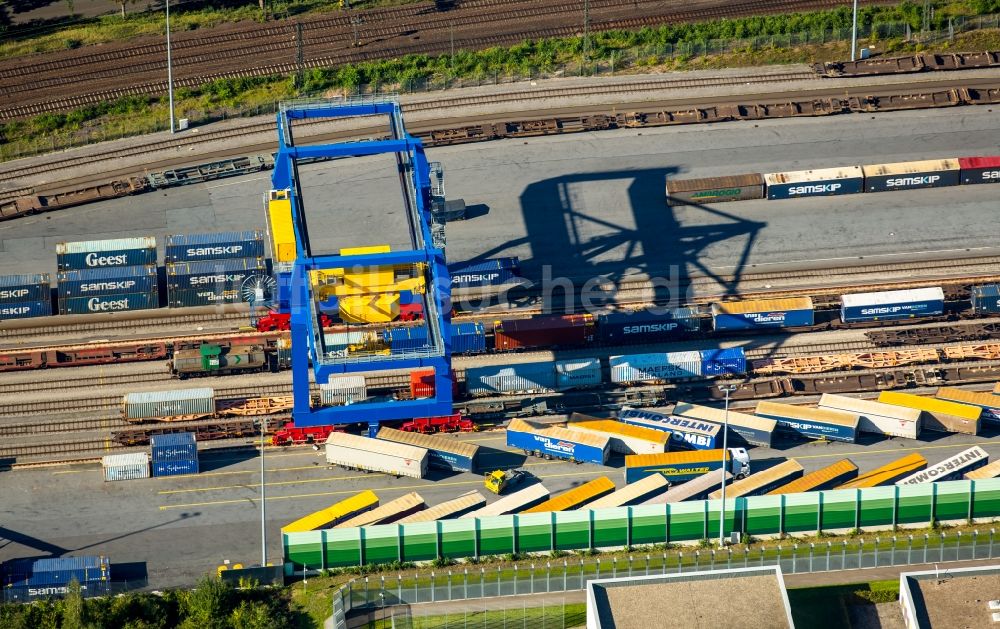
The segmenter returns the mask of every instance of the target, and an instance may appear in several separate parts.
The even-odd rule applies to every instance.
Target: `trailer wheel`
[[[553,458],[551,454],[550,453],[546,453],[543,457],[547,460],[552,460]]]
[[[540,458],[542,457],[542,453],[540,451],[536,450],[533,453],[534,456]]]

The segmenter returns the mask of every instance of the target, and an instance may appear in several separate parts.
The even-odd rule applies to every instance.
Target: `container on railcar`
[[[576,359],[558,361],[555,363],[556,389],[560,391],[575,389],[599,387],[602,383],[602,370],[600,360],[596,358],[580,358]]]
[[[127,422],[140,422],[146,420],[158,420],[171,421],[189,418],[211,416],[215,414],[215,397],[213,388],[197,388],[191,389],[150,392],[126,393],[123,398],[123,417]]]
[[[390,349],[392,354],[398,354],[429,348],[429,342],[427,326],[420,326],[415,326],[396,328],[388,328],[383,331],[383,340]]]
[[[944,293],[941,287],[926,288],[841,295],[841,319],[844,323],[867,322],[925,317],[942,315],[944,311]]]
[[[845,167],[773,173],[765,174],[764,179],[767,186],[767,198],[772,200],[815,196],[823,196],[860,193],[864,190],[864,176],[860,166]]]
[[[994,284],[989,285],[975,286],[970,289],[972,311],[977,315],[996,314],[1000,313],[1000,285]]]
[[[51,297],[51,283],[50,274],[29,274],[0,276],[0,304],[15,304],[31,302],[48,302]]]
[[[793,298],[722,302],[716,302],[711,305],[713,326],[716,331],[751,330],[762,328],[778,328],[812,326],[814,322],[814,307],[811,297],[795,297]]]
[[[977,184],[1000,183],[1000,157],[967,157],[958,159],[961,171],[960,177],[962,184]]]
[[[701,319],[695,309],[683,308],[664,312],[654,312],[643,310],[632,312],[620,311],[599,315],[598,320],[598,336],[601,342],[607,345],[620,345],[640,343],[649,343],[675,340],[688,334],[700,331]]]
[[[448,270],[452,283],[452,288],[471,288],[503,285],[511,282],[520,276],[519,258],[513,257],[507,257],[480,261],[455,263],[448,265]]]
[[[475,354],[484,353],[487,349],[485,329],[481,322],[463,322],[459,323],[452,323],[451,328],[451,352],[454,354]]]
[[[689,179],[680,179],[668,178],[666,184],[666,195],[667,205],[682,205],[692,203],[712,203],[763,198],[764,192],[764,181],[762,175],[757,173],[739,175]]]
[[[959,172],[959,163],[957,159],[942,159],[867,165],[862,167],[865,178],[865,191],[876,192],[950,186],[958,185],[960,181]]]
[[[139,266],[103,268],[65,271],[57,274],[58,287],[57,291],[59,300],[78,297],[123,295],[137,293],[151,293],[158,290],[157,266],[153,265],[141,265]]]
[[[68,298],[59,300],[59,314],[88,314],[154,309],[159,308],[159,299],[158,290],[153,292]]]
[[[679,379],[697,378],[702,376],[702,362],[700,353],[696,351],[656,353],[610,356],[609,361],[612,383],[621,384]]]
[[[329,377],[328,382],[319,385],[321,403],[328,406],[339,405],[346,405],[366,400],[368,395],[365,375],[335,375]]]
[[[169,264],[212,260],[246,258],[261,258],[265,257],[264,234],[263,230],[250,230],[228,232],[197,234],[171,235],[166,237],[164,262]]]
[[[154,237],[138,237],[132,238],[57,243],[56,247],[58,271],[64,271],[99,268],[155,265],[157,261],[156,241]]]
[[[702,377],[732,376],[745,374],[747,370],[745,352],[741,347],[732,348],[699,350],[700,369]]]
[[[589,344],[594,338],[594,318],[588,314],[582,315],[546,315],[523,319],[512,319],[495,322],[493,331],[495,350],[512,350],[536,347],[571,347]]]
[[[860,417],[855,413],[834,410],[803,407],[789,404],[762,401],[756,406],[755,414],[776,420],[779,429],[783,432],[810,439],[820,438],[853,443],[856,438]]]
[[[538,393],[555,391],[557,387],[555,364],[552,360],[539,362],[466,368],[466,379],[467,393],[473,397],[490,396],[499,394],[522,393]]]

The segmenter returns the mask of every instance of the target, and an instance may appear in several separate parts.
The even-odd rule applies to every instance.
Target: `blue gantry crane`
[[[300,427],[366,422],[373,437],[381,421],[445,415],[452,413],[452,388],[450,362],[450,281],[441,244],[440,226],[432,223],[430,168],[420,141],[406,133],[399,104],[390,98],[282,104],[277,116],[279,150],[276,155],[271,189],[266,202],[278,296],[277,312],[290,314],[291,350],[294,407],[293,423]],[[340,249],[336,255],[314,255],[309,236],[309,209],[303,206],[298,163],[304,160],[355,157],[394,153],[400,178],[410,246],[409,250],[391,250],[386,246],[363,246]],[[396,397],[339,396],[330,404],[313,404],[309,376],[310,362],[316,382],[322,385],[360,375],[399,370],[433,372],[433,396],[402,400]],[[307,120],[361,117],[378,117],[388,121],[388,139],[296,146],[294,138],[294,123]],[[383,346],[371,346],[370,339],[377,338],[364,321],[392,321],[401,302],[416,294],[422,298],[426,343],[390,351]],[[339,304],[341,321],[362,324],[357,337],[325,333],[322,311]]]

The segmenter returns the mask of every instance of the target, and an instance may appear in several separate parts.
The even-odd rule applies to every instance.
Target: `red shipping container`
[[[960,170],[961,168],[960,179],[962,184],[973,184],[1000,183],[1000,157],[993,156],[991,157],[971,157],[959,158]]]
[[[495,323],[494,328],[495,349],[506,350],[536,347],[568,347],[585,345],[593,341],[594,333],[594,323],[592,315],[554,315],[502,321]]]
[[[413,399],[435,397],[434,369],[423,369],[414,371],[410,373],[410,394]],[[458,397],[458,383],[454,371],[451,372],[452,392],[453,398]]]

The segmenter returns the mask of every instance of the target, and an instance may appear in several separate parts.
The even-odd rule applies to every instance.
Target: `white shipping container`
[[[825,409],[846,411],[859,415],[860,419],[858,426],[858,431],[916,439],[920,433],[922,412],[917,409],[913,409],[840,395],[830,394],[823,394],[819,402],[819,408]]]
[[[843,307],[847,308],[920,302],[931,301],[944,301],[943,289],[939,287],[925,288],[867,293],[847,294],[841,296]]]
[[[102,467],[105,481],[117,481],[150,478],[149,456],[144,452],[102,456]]]
[[[61,255],[79,253],[97,253],[101,252],[156,248],[156,237],[135,237],[129,238],[90,241],[62,242],[56,244],[56,254]]]
[[[862,168],[858,165],[857,166],[843,167],[772,173],[764,175],[765,182],[769,185],[796,183],[804,183],[842,179],[859,178],[863,176]]]
[[[194,388],[178,390],[130,393],[123,396],[123,415],[127,420],[190,416],[200,417],[214,415],[215,411],[215,403],[214,392],[213,388]]]
[[[479,367],[466,369],[467,392],[472,396],[487,396],[499,393],[537,393],[553,391],[556,385],[554,363],[547,361],[536,363],[525,363],[502,366]]]
[[[698,351],[639,354],[610,357],[611,379],[612,383],[623,383],[662,380],[697,377],[701,375],[701,357]]]
[[[584,388],[600,386],[602,383],[600,359],[596,358],[579,359],[559,361],[555,363],[557,390],[565,390],[575,388]]]
[[[345,375],[343,376],[329,376],[328,383],[319,385],[322,404],[327,406],[352,404],[367,399],[366,381],[364,376],[356,375]]]
[[[326,445],[326,460],[328,464],[338,465],[347,468],[381,472],[397,476],[406,476],[420,479],[426,474],[428,454],[426,449],[413,446],[342,433],[330,433]]]
[[[958,159],[941,159],[939,160],[927,160],[881,164],[867,165],[862,167],[865,176],[899,175],[940,171],[960,170]]]

